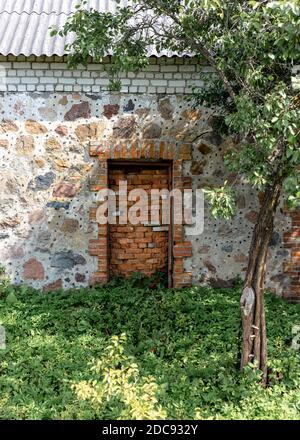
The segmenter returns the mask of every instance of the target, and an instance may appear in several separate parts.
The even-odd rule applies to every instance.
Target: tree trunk
[[[265,191],[258,217],[253,233],[249,254],[249,260],[243,289],[240,302],[241,309],[243,336],[241,358],[241,368],[243,368],[250,362],[256,362],[258,367],[263,372],[262,382],[266,385],[267,377],[267,349],[266,328],[264,306],[264,281],[266,270],[266,262],[269,243],[272,235],[274,224],[274,219],[279,202],[282,186],[282,178],[279,174],[273,178],[273,182]]]

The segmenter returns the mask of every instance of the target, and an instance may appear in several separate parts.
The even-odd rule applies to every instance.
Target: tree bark
[[[282,186],[282,178],[279,172],[273,179],[273,183],[268,186],[265,192],[255,227],[253,232],[249,255],[249,260],[244,284],[240,302],[242,322],[243,337],[241,355],[241,368],[243,368],[250,362],[255,362],[262,373],[262,381],[265,386],[267,379],[267,348],[266,327],[264,305],[264,282],[266,270],[266,262],[269,244],[272,234],[274,226],[274,219],[279,202]]]

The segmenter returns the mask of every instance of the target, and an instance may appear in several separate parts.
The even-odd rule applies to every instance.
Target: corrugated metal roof
[[[35,13],[38,14],[57,14],[55,15],[64,14],[68,15],[75,11],[75,7],[81,0],[0,0],[0,13],[7,12],[10,14],[14,12],[19,14],[26,13],[30,15]],[[103,12],[108,11],[112,12],[115,10],[116,4],[115,0],[87,0],[87,8],[93,8]],[[130,0],[121,0],[119,5],[124,6],[129,4]]]
[[[34,55],[39,56],[43,55],[50,56],[54,55],[63,56],[65,53],[64,46],[72,41],[73,36],[68,34],[67,38],[57,36],[51,38],[49,28],[53,26],[61,28],[71,14],[75,11],[75,7],[81,0],[0,0],[0,54],[5,55],[11,54],[16,56],[21,55],[29,56]],[[116,0],[88,0],[87,4],[87,8],[93,8],[103,12],[114,12],[116,7]],[[166,51],[158,54],[154,47],[149,49],[149,56],[173,56],[177,54]],[[121,0],[119,5],[124,6],[130,5],[130,0]]]

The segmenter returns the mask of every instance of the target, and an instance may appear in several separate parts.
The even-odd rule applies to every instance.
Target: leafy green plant
[[[178,291],[173,289],[133,286],[130,280],[120,280],[101,287],[44,294],[25,286],[16,287],[5,285],[0,298],[0,324],[6,329],[6,350],[0,350],[0,419],[107,419],[152,417],[171,419],[274,419],[298,419],[300,407],[300,355],[291,348],[293,326],[300,323],[300,305],[289,304],[271,295],[266,295],[266,311],[268,320],[269,368],[269,386],[265,389],[260,386],[261,374],[250,365],[243,373],[237,370],[240,336],[239,313],[238,306],[240,285],[233,289],[214,289],[207,287],[193,287]],[[5,300],[12,291],[18,300],[11,303]]]
[[[126,341],[126,335],[122,334],[119,336],[112,336],[109,344],[105,349],[103,356],[100,360],[94,361],[92,368],[101,380],[97,379],[72,384],[78,398],[91,401],[97,409],[97,408],[105,403],[108,405],[116,401],[120,402],[119,409],[120,413],[118,418],[125,419],[139,419],[143,420],[150,419],[162,419],[166,418],[166,413],[157,404],[156,394],[158,389],[153,377],[148,376],[144,377],[140,376],[139,369],[133,357],[125,355],[124,350],[124,344]]]

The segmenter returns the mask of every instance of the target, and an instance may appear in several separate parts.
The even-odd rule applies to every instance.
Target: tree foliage
[[[84,0],[60,32],[62,36],[76,31],[75,41],[68,46],[70,67],[75,67],[80,63],[86,64],[91,56],[97,61],[101,61],[107,54],[113,54],[114,63],[109,72],[112,90],[120,87],[119,72],[136,71],[149,64],[148,46],[155,46],[157,53],[167,50],[183,54],[193,54],[213,67],[214,74],[199,73],[205,82],[205,87],[194,92],[195,104],[212,106],[218,114],[225,118],[225,126],[228,133],[238,137],[236,148],[229,152],[225,159],[229,169],[243,175],[250,184],[260,189],[265,188],[278,171],[283,176],[285,196],[291,207],[299,204],[300,192],[298,167],[300,163],[300,101],[299,88],[292,86],[292,69],[300,60],[300,7],[298,1],[234,1],[204,0],[200,1],[186,0],[134,0],[128,7],[118,7],[115,13],[107,12],[103,13],[87,8]],[[228,184],[220,189],[210,189],[209,200],[213,202],[213,213],[226,217],[234,212],[234,201],[232,189]]]

